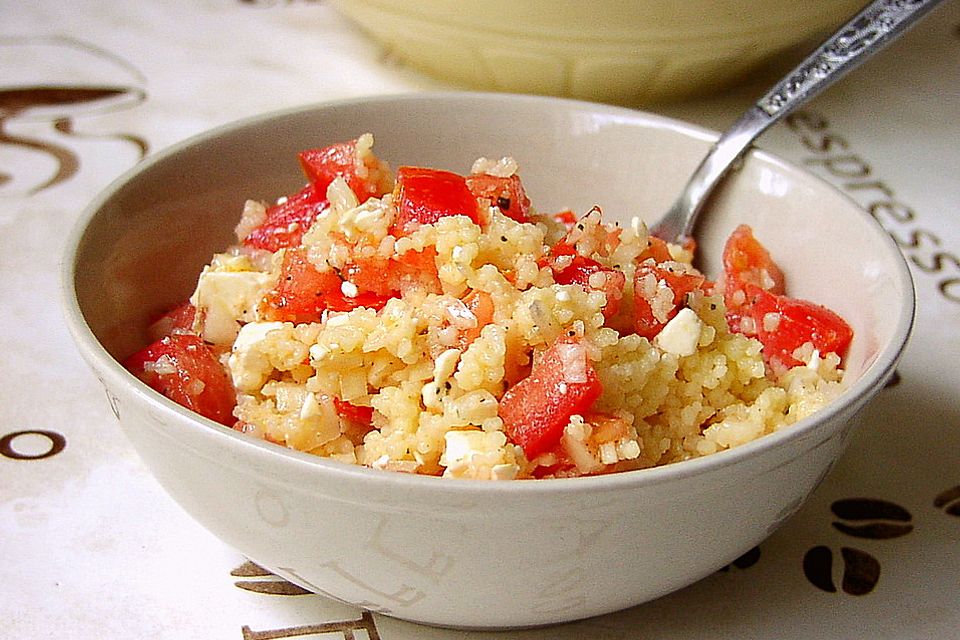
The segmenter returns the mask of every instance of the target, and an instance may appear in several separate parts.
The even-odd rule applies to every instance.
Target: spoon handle
[[[741,157],[752,142],[768,128],[832,84],[904,32],[943,0],[875,0],[845,24],[795,68],[787,74],[750,108],[720,137],[695,171],[683,192],[667,213],[651,230],[654,235],[669,240],[682,240],[689,237],[697,215],[708,196],[735,162]]]

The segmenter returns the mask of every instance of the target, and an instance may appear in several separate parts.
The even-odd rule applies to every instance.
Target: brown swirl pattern
[[[32,185],[26,189],[26,195],[31,195],[70,180],[80,171],[81,163],[78,153],[62,142],[11,131],[11,124],[19,120],[51,123],[54,132],[68,138],[96,138],[122,141],[136,147],[140,159],[146,155],[148,146],[144,139],[135,135],[120,133],[104,136],[84,135],[76,131],[74,120],[83,113],[95,113],[135,106],[146,100],[146,91],[134,85],[142,81],[142,76],[127,62],[95,46],[68,38],[39,38],[0,38],[0,52],[22,57],[42,55],[51,75],[5,85],[0,79],[0,144],[31,153],[40,153],[52,159],[56,168],[51,176],[44,178],[31,177]],[[58,63],[67,60],[88,69],[93,77],[105,78],[106,82],[75,80],[60,73]],[[0,167],[0,188],[8,185],[15,179],[11,168]]]

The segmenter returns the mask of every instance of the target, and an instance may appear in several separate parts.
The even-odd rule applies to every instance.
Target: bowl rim
[[[906,260],[893,241],[872,216],[840,189],[796,164],[755,147],[748,154],[765,163],[834,192],[864,217],[868,227],[891,253],[894,274],[904,294],[890,341],[858,378],[843,391],[841,396],[813,414],[786,428],[741,445],[697,458],[655,467],[596,476],[529,481],[502,482],[422,476],[347,464],[285,447],[245,435],[184,408],[139,380],[110,355],[87,324],[78,300],[76,288],[77,260],[89,226],[101,210],[127,183],[186,149],[230,132],[299,114],[372,103],[387,107],[393,104],[444,101],[458,103],[510,102],[608,114],[627,119],[630,123],[666,129],[712,144],[719,136],[717,132],[685,121],[632,108],[573,99],[521,94],[461,91],[441,91],[362,96],[304,104],[235,120],[187,137],[152,154],[110,182],[84,208],[66,238],[60,261],[60,304],[69,331],[81,355],[104,386],[108,376],[114,384],[125,385],[150,406],[176,418],[197,423],[209,438],[225,438],[259,456],[340,480],[457,495],[535,495],[545,492],[568,494],[591,493],[619,488],[640,488],[671,482],[734,465],[796,440],[810,437],[824,424],[843,413],[857,408],[875,395],[890,376],[908,344],[916,313],[916,290]]]

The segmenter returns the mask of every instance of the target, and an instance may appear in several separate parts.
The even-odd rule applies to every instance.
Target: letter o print
[[[66,447],[66,440],[61,434],[47,430],[23,430],[6,434],[0,440],[0,455],[10,459],[23,460],[37,460],[51,457],[61,452]],[[34,446],[26,450],[18,450],[14,445],[15,441],[25,438],[33,442]],[[46,447],[38,446],[37,439],[48,441]]]

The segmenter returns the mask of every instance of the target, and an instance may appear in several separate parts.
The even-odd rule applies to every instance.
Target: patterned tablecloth
[[[323,2],[302,0],[168,0],[164,2],[0,0],[0,399],[0,638],[491,638],[498,634],[426,628],[362,611],[311,595],[255,566],[194,523],[156,484],[121,433],[99,384],[75,351],[59,312],[58,266],[65,236],[86,203],[115,177],[155,150],[213,126],[269,110],[337,98],[447,88],[397,63]],[[612,615],[557,627],[504,634],[523,638],[960,638],[960,257],[960,1],[949,2],[908,35],[762,140],[761,145],[814,171],[856,199],[896,240],[911,264],[919,299],[916,332],[894,381],[871,406],[844,459],[799,514],[768,540],[721,572],[668,597]],[[720,129],[760,93],[758,86],[658,110]]]

